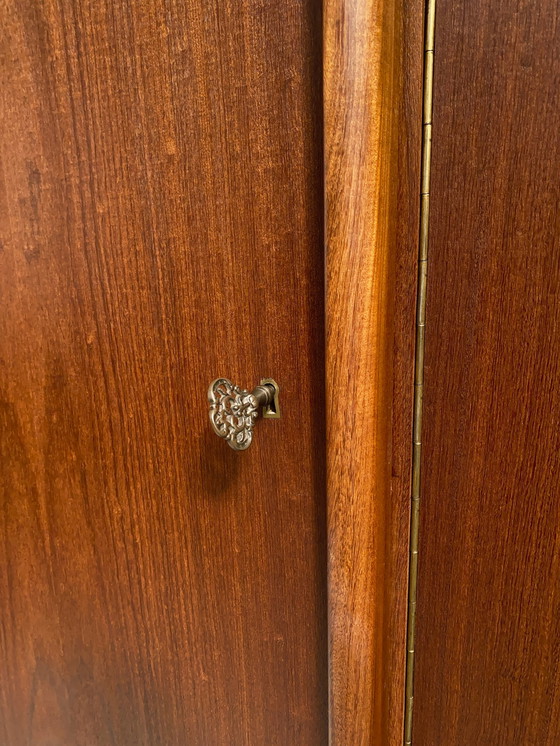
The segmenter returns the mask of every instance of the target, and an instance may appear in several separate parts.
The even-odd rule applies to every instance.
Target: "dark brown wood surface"
[[[421,0],[390,2],[383,0],[329,0],[325,1],[324,60],[327,281],[327,413],[331,744],[335,746],[401,746],[403,722],[413,383],[415,306],[419,197],[423,7]]]
[[[560,742],[560,403],[560,134],[560,19],[556,0],[526,3],[438,0],[436,26],[429,272],[427,302],[423,483],[420,538],[413,746],[554,746]]]
[[[1,466],[0,555],[0,744],[236,746],[242,744],[319,745],[327,741],[326,590],[324,511],[323,292],[321,78],[321,15],[319,2],[242,0],[56,1],[21,0],[3,5],[1,34],[0,349]],[[221,374],[248,388],[270,375],[280,382],[283,419],[259,423],[251,450],[236,454],[209,429],[206,394],[209,382]]]

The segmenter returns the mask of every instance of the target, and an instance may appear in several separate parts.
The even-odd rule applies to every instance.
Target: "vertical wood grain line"
[[[391,668],[386,635],[389,616],[386,588],[395,579],[388,576],[390,542],[392,374],[397,218],[397,163],[400,114],[403,6],[390,0],[324,0],[324,97],[325,155],[327,483],[329,626],[329,708],[331,746],[384,745],[390,743],[387,704]]]
[[[422,443],[422,425],[424,370],[424,352],[426,313],[426,296],[428,261],[431,150],[432,128],[433,70],[434,54],[435,16],[436,0],[427,0],[424,54],[424,84],[422,124],[423,132],[420,201],[420,226],[416,326],[415,376],[414,385],[413,442],[411,505],[408,615],[407,614],[407,642],[405,700],[405,721],[404,740],[405,746],[412,745],[412,732],[414,688],[415,630],[417,593],[421,471]]]

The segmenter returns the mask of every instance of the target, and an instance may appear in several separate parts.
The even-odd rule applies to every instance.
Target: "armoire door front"
[[[2,462],[0,528],[0,744],[91,746],[287,744],[316,746],[327,741],[327,673],[324,449],[323,218],[321,79],[321,10],[319,1],[203,0],[10,0],[2,9],[0,252],[0,442]],[[207,389],[220,376],[250,391],[263,378],[274,378],[280,386],[281,418],[257,421],[249,449],[237,453],[209,427]]]
[[[560,134],[560,18],[557,0],[530,3],[500,0],[436,0],[428,271],[425,325],[423,447],[415,653],[416,657],[412,746],[556,746],[560,741],[560,302]]]

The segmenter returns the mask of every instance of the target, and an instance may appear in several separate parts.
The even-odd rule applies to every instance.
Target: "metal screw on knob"
[[[279,399],[279,387],[273,379],[262,379],[252,392],[243,389],[233,384],[228,378],[217,378],[211,383],[208,392],[210,422],[217,435],[225,439],[231,448],[238,451],[246,450],[252,442],[254,425],[259,413],[259,409],[263,409],[263,418],[280,418]]]

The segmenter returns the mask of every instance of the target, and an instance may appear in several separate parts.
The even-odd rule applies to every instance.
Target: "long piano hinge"
[[[418,566],[418,538],[420,503],[420,485],[422,442],[422,423],[424,368],[424,351],[426,312],[426,292],[428,257],[428,241],[432,123],[432,107],[435,19],[435,10],[436,0],[427,0],[424,48],[424,58],[421,183],[420,196],[420,223],[416,323],[416,335],[414,397],[410,538],[409,579],[408,599],[404,735],[404,746],[412,745],[412,725],[414,690],[415,630]]]

